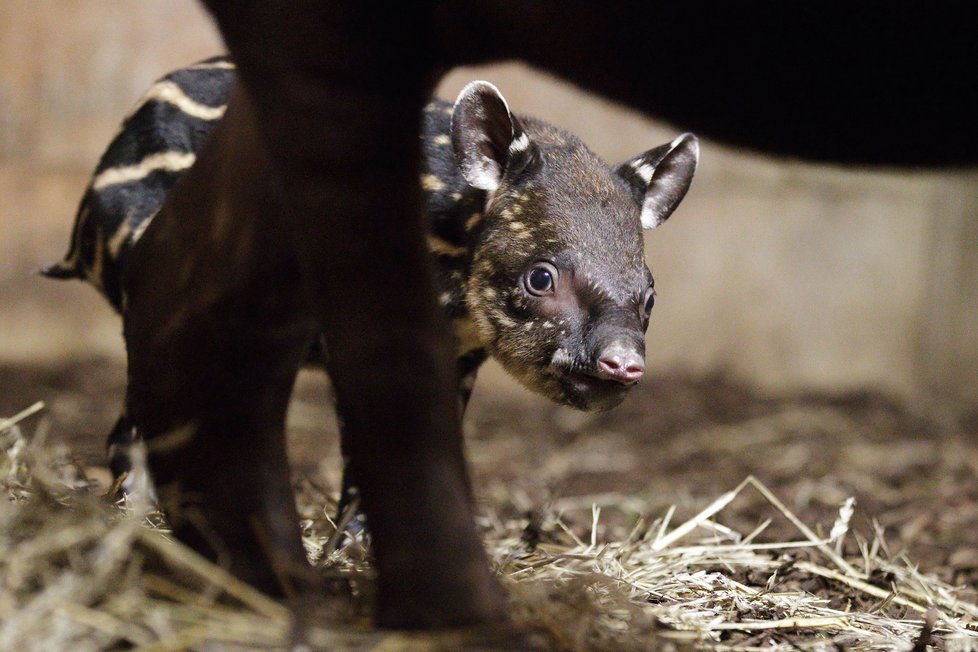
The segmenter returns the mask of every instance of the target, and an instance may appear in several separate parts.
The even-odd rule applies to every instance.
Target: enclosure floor
[[[892,554],[903,550],[923,569],[951,582],[978,588],[978,414],[949,416],[930,406],[908,406],[872,393],[767,397],[728,378],[662,375],[642,383],[622,406],[608,413],[584,414],[535,399],[521,399],[477,391],[466,420],[468,454],[481,501],[525,511],[560,501],[604,504],[614,526],[614,511],[628,512],[630,496],[641,498],[643,509],[677,508],[676,520],[690,516],[752,473],[767,485],[804,521],[830,528],[841,502],[854,495],[858,505],[852,528],[871,539],[874,520],[882,527]],[[0,366],[0,415],[10,415],[41,399],[47,403],[45,431],[49,439],[64,440],[87,467],[104,465],[103,443],[121,404],[126,373],[119,362],[87,359],[52,367]],[[338,487],[336,423],[329,410],[329,387],[320,373],[303,372],[289,416],[290,454],[299,473],[317,475],[328,487]],[[745,494],[731,512],[732,526],[746,532],[770,514],[766,500]],[[772,540],[796,535],[790,522],[776,519],[767,533]],[[26,429],[38,428],[41,422],[36,416]]]

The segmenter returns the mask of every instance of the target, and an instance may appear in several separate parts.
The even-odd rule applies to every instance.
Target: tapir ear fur
[[[631,184],[637,201],[641,208],[641,222],[644,229],[652,229],[664,223],[678,206],[688,191],[698,163],[699,153],[699,143],[695,135],[687,132],[667,144],[654,148],[618,167],[618,174]]]
[[[473,81],[464,87],[454,105],[451,128],[451,136],[456,162],[463,176],[469,184],[477,188],[489,191],[497,189],[507,168],[525,164],[533,146],[522,126],[510,111],[505,99],[494,85],[485,81]]]

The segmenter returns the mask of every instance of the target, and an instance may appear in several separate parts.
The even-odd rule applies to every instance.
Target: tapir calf
[[[604,410],[617,405],[644,374],[644,336],[655,300],[654,279],[643,258],[642,230],[655,228],[670,216],[689,189],[698,159],[698,140],[689,133],[610,168],[575,136],[538,119],[513,114],[499,91],[487,82],[471,82],[453,104],[435,100],[426,106],[422,123],[424,171],[420,178],[426,210],[427,243],[434,265],[438,297],[454,333],[460,399],[464,411],[480,365],[491,355],[529,388],[559,402],[584,410]],[[48,277],[85,279],[97,288],[120,314],[127,308],[123,280],[135,246],[171,190],[193,164],[209,133],[223,116],[234,77],[234,64],[226,57],[215,57],[169,74],[154,84],[132,111],[102,157],[81,202],[66,258],[43,271]],[[138,437],[125,412],[109,437],[110,466],[117,476],[130,469],[129,446]],[[329,354],[317,345],[310,353],[312,363],[323,365]],[[348,501],[357,483],[348,473],[343,498]]]

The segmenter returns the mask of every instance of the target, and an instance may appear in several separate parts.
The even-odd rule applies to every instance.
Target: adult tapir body
[[[386,7],[321,0],[281,4],[206,0],[241,74],[226,116],[142,238],[126,280],[131,417],[149,442],[149,462],[176,515],[193,507],[176,534],[205,552],[220,548],[233,571],[268,588],[281,587],[278,577],[304,576],[284,456],[283,423],[288,394],[311,341],[323,333],[330,352],[329,369],[352,448],[348,452],[362,467],[363,506],[372,524],[378,575],[378,619],[384,625],[428,626],[489,621],[503,614],[503,599],[489,572],[472,525],[458,419],[452,344],[438,306],[421,224],[420,152],[415,126],[437,78],[451,66],[517,57],[635,107],[729,142],[773,152],[843,162],[913,165],[978,163],[978,99],[971,66],[978,56],[967,3],[876,8],[840,3],[761,3],[419,2]]]

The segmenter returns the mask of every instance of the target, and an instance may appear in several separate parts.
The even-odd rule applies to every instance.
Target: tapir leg
[[[131,456],[131,450],[137,439],[134,429],[125,411],[117,420],[107,439],[107,449],[109,460],[109,467],[114,481],[132,470]]]

